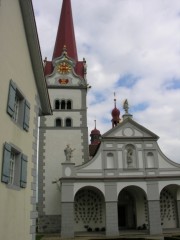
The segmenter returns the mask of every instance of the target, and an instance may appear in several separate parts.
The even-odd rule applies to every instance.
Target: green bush
[[[36,240],[38,240],[42,239],[43,235],[36,235]]]

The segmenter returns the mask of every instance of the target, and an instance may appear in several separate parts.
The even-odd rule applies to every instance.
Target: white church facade
[[[158,136],[134,121],[128,110],[128,101],[124,107],[125,113],[120,122],[119,111],[115,106],[112,112],[112,126],[109,131],[102,135],[96,128],[91,132],[91,143],[89,147],[88,142],[87,113],[86,95],[89,88],[86,77],[86,60],[79,61],[77,53],[70,0],[63,0],[62,8],[52,61],[45,60],[45,74],[53,112],[53,116],[43,116],[40,121],[39,174],[39,197],[38,201],[39,217],[39,232],[61,232],[61,237],[73,237],[76,232],[101,232],[107,236],[118,236],[121,231],[132,229],[143,230],[150,235],[163,234],[164,229],[178,229],[180,222],[180,165],[170,160],[162,153],[157,144]]]
[[[131,114],[125,114],[122,122],[101,137],[101,143],[95,156],[88,162],[78,166],[74,163],[64,162],[62,166],[63,175],[61,179],[61,187],[62,197],[61,201],[62,207],[62,236],[72,236],[75,231],[105,231],[107,236],[113,236],[118,235],[120,230],[128,230],[132,229],[141,230],[146,230],[145,232],[151,234],[162,234],[164,229],[175,229],[179,227],[180,208],[179,175],[179,165],[168,159],[160,150],[157,143],[157,136],[133,120]]]

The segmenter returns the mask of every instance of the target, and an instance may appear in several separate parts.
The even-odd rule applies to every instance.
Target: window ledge
[[[8,189],[17,190],[15,191],[20,191],[21,188],[19,186],[11,184],[8,184],[6,185]]]

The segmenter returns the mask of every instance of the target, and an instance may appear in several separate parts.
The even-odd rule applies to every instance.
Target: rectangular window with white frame
[[[19,117],[18,119],[18,117],[20,108],[20,101],[21,101],[19,96],[17,94],[15,95],[14,108],[14,112],[12,116],[12,118],[16,121],[14,122],[18,122]]]
[[[22,127],[25,131],[28,131],[29,129],[30,109],[30,105],[29,103],[20,90],[16,85],[14,81],[10,80],[9,89],[8,99],[7,106],[7,112],[14,121],[16,123]]]
[[[27,160],[27,156],[25,155],[13,145],[13,147],[11,144],[5,143],[3,147],[3,161],[2,168],[1,181],[9,185],[14,186],[21,188],[25,188],[27,183],[27,165],[28,161]]]
[[[14,183],[15,173],[15,168],[17,164],[16,163],[16,158],[17,154],[15,152],[11,151],[10,161],[9,168],[9,183],[12,184]]]

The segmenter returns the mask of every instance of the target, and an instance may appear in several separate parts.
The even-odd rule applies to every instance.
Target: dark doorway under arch
[[[119,230],[125,229],[123,230],[129,229],[146,230],[148,227],[148,213],[147,198],[145,192],[140,187],[134,186],[129,186],[121,190],[118,197],[118,224]]]
[[[135,206],[135,202],[133,197],[131,193],[127,190],[122,190],[120,194],[119,193],[118,204],[118,225],[119,229],[135,229],[136,227],[136,218],[135,213],[136,215]]]

